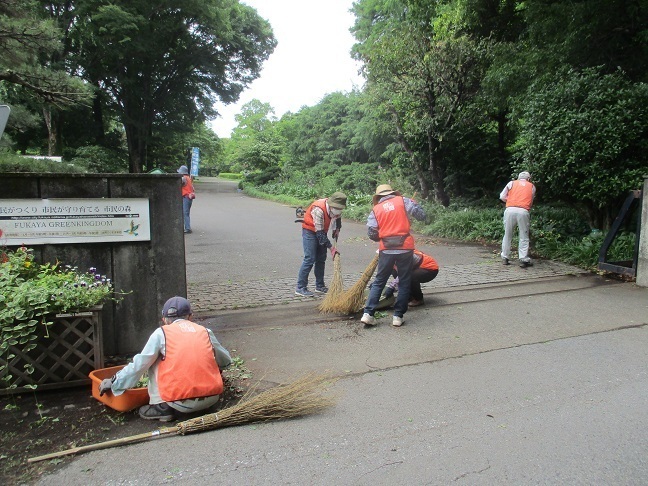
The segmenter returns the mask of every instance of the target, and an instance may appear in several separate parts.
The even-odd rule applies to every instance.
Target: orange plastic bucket
[[[89,376],[92,381],[92,396],[109,407],[121,412],[126,412],[146,404],[150,401],[147,388],[135,388],[126,390],[121,396],[114,396],[111,392],[107,392],[102,396],[99,395],[99,385],[103,379],[110,378],[126,365],[112,367],[100,369],[90,372]]]

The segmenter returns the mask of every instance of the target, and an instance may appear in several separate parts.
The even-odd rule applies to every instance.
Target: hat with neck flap
[[[334,192],[328,199],[328,205],[332,208],[341,210],[346,208],[347,197],[344,193],[340,192]]]

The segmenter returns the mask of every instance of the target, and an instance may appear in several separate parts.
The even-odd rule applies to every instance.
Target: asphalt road
[[[187,280],[191,283],[236,282],[289,277],[296,279],[302,257],[301,225],[295,222],[295,207],[249,197],[237,191],[237,182],[208,178],[196,183],[197,198],[192,207],[192,234],[185,237],[186,247]],[[344,272],[361,274],[375,254],[378,245],[367,238],[365,224],[343,220],[338,246],[342,259]],[[479,261],[480,259],[493,257],[492,249],[466,246],[472,250],[469,255],[455,253],[456,243],[442,244],[430,239],[424,239],[417,242],[422,251],[434,251],[434,256],[446,265]],[[332,271],[331,258],[327,261],[328,271]],[[311,285],[314,278],[311,274]]]
[[[388,316],[375,328],[365,329],[354,316],[319,316],[313,300],[296,299],[277,305],[227,309],[200,317],[235,355],[240,355],[263,387],[287,382],[308,371],[327,373],[341,378],[329,392],[339,396],[337,406],[317,416],[167,438],[80,455],[59,471],[39,480],[46,485],[127,484],[340,484],[344,485],[467,484],[603,484],[644,485],[648,477],[648,289],[539,262],[526,273],[499,265],[494,249],[430,241],[426,250],[437,257],[442,268],[471,270],[452,274],[465,280],[465,285],[433,287],[425,291],[426,306],[408,311],[403,328],[391,328]],[[188,279],[194,289],[215,280],[245,291],[253,283],[294,278],[301,259],[301,244],[293,208],[248,198],[231,190],[231,184],[217,182],[200,188],[194,211],[194,233],[187,236]],[[375,249],[365,241],[363,224],[344,224],[341,247],[345,272],[362,271]],[[490,280],[471,284],[467,275],[485,266]],[[563,268],[550,275],[546,268]]]

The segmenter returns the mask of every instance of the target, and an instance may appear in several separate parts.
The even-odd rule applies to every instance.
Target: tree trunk
[[[129,173],[142,173],[142,147],[143,143],[137,127],[132,124],[124,124],[127,141],[129,160]]]
[[[52,111],[50,107],[43,107],[43,114],[46,126],[48,133],[48,151],[47,155],[52,156],[56,153],[57,143],[57,139],[56,120],[54,115],[53,117]]]
[[[440,166],[440,158],[438,155],[439,142],[428,132],[428,143],[429,165],[428,171],[430,172],[435,194],[435,200],[445,207],[449,206],[450,199],[445,189],[445,184],[443,178],[442,170]]]
[[[498,127],[498,153],[500,161],[500,166],[505,168],[506,160],[506,140],[505,136],[506,130],[506,111],[502,111],[497,114],[496,119]]]
[[[428,199],[430,191],[425,175],[418,161],[415,153],[405,138],[398,115],[395,110],[391,109],[391,112],[395,123],[397,134],[397,139],[401,147],[410,157],[412,167],[419,183],[421,196],[422,199]]]
[[[105,128],[103,120],[103,107],[99,92],[98,90],[93,99],[93,112],[94,134],[95,144],[103,146],[105,142]]]

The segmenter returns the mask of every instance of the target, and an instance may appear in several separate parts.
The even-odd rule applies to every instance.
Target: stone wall
[[[13,174],[0,174],[2,185],[2,199],[84,198],[149,198],[151,241],[74,244],[49,244],[33,246],[37,259],[42,262],[60,262],[77,266],[83,270],[93,267],[113,280],[116,289],[131,292],[119,302],[108,302],[102,312],[104,355],[129,354],[140,351],[152,331],[159,325],[162,305],[170,297],[175,295],[186,296],[185,250],[182,217],[181,176],[177,174],[152,175],[146,174]]]

